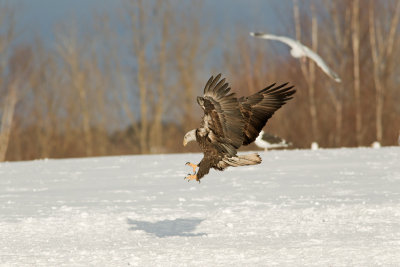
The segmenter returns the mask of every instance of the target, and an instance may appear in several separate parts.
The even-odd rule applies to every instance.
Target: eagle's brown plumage
[[[277,86],[273,84],[262,90],[248,97],[237,98],[235,93],[230,93],[230,88],[224,79],[220,80],[222,74],[218,74],[215,78],[211,77],[206,84],[204,91],[204,95],[197,97],[197,101],[204,111],[204,115],[200,127],[187,133],[184,139],[184,144],[190,141],[197,141],[205,156],[198,165],[199,169],[197,173],[187,177],[189,180],[194,179],[199,180],[209,172],[210,168],[222,170],[229,166],[241,166],[258,164],[262,161],[258,154],[241,155],[237,156],[237,149],[242,145],[247,145],[253,142],[274,112],[291,99],[295,91],[292,86],[287,86],[287,83]]]
[[[244,136],[243,145],[247,145],[253,142],[257,137],[265,125],[269,118],[271,118],[275,111],[277,110],[289,100],[292,99],[292,95],[295,93],[294,86],[290,86],[286,87],[288,83],[284,83],[284,84],[277,86],[273,84],[262,90],[248,97],[241,97],[239,100],[240,109],[245,119]]]

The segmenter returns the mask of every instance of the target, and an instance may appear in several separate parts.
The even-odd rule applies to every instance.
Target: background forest
[[[273,83],[291,82],[298,89],[295,97],[269,121],[266,131],[280,136],[293,143],[293,148],[307,148],[314,140],[322,147],[343,147],[368,146],[375,140],[386,146],[396,144],[400,129],[400,1],[390,0],[286,1],[278,6],[277,1],[267,1],[261,8],[275,9],[279,19],[274,27],[267,25],[253,30],[288,36],[297,39],[317,52],[342,79],[342,83],[336,83],[328,77],[311,61],[291,58],[288,47],[280,43],[249,37],[249,31],[238,20],[229,24],[229,31],[222,30],[216,22],[204,16],[207,12],[201,1],[156,0],[152,1],[121,1],[121,8],[94,14],[92,25],[80,25],[72,19],[54,26],[54,40],[44,40],[39,36],[33,40],[20,41],[16,27],[20,9],[6,1],[0,4],[0,161],[150,153],[170,153],[198,151],[196,145],[182,146],[182,135],[199,124],[202,113],[195,100],[211,75],[222,73],[239,96],[251,94]],[[257,149],[252,145],[244,149]]]

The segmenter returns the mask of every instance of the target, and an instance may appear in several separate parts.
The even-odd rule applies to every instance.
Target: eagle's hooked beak
[[[196,139],[195,134],[195,130],[196,129],[192,130],[186,133],[183,140],[183,146],[186,146],[189,142],[197,140]]]

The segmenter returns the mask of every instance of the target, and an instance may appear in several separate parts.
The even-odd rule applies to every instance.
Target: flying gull
[[[327,66],[327,64],[323,61],[321,57],[309,48],[298,41],[284,36],[280,36],[269,34],[262,33],[258,32],[250,32],[250,35],[256,37],[264,39],[276,40],[284,43],[291,47],[290,53],[294,58],[308,57],[314,61],[326,74],[340,84],[341,80],[337,74]]]

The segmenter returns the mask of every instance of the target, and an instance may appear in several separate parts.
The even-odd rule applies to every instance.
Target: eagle
[[[280,85],[272,84],[256,93],[247,97],[243,97],[237,98],[235,93],[230,92],[229,84],[225,82],[225,78],[220,80],[222,74],[218,74],[215,78],[212,75],[204,87],[204,96],[197,96],[197,102],[203,110],[204,114],[199,128],[191,130],[184,135],[183,144],[185,146],[192,141],[196,141],[203,152],[204,156],[200,163],[194,164],[189,162],[185,163],[193,168],[193,174],[189,174],[183,179],[200,181],[201,178],[208,174],[211,168],[221,171],[230,166],[235,167],[240,166],[255,165],[261,163],[261,157],[256,153],[244,155],[238,155],[237,150],[243,145],[248,145],[256,139],[268,120],[276,111],[290,99],[295,92],[294,86],[290,86],[286,83]]]

